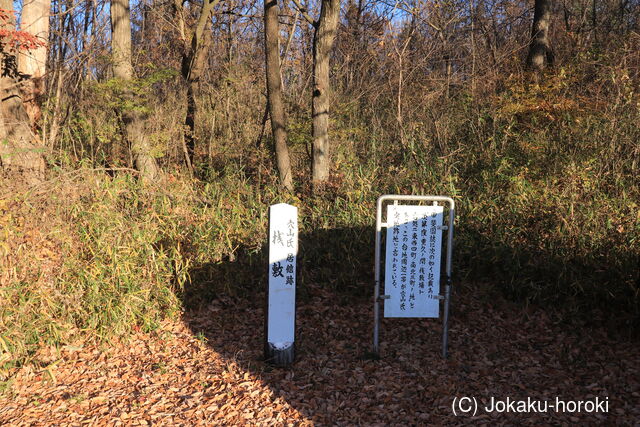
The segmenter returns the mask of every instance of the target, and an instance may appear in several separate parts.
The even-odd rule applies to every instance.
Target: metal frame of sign
[[[392,201],[395,206],[401,201],[418,202],[433,202],[434,206],[439,203],[448,204],[448,212],[449,216],[448,225],[442,225],[442,229],[447,231],[446,260],[445,274],[446,276],[444,295],[440,295],[440,299],[444,299],[442,354],[443,358],[447,358],[448,352],[448,342],[449,308],[451,292],[452,259],[453,247],[453,233],[455,214],[455,204],[453,198],[441,196],[389,195],[382,195],[377,201],[375,251],[375,271],[374,304],[373,353],[379,357],[380,303],[389,296],[380,294],[381,272],[381,261],[382,227],[388,227],[387,218],[383,223],[382,218],[383,203],[386,201]]]

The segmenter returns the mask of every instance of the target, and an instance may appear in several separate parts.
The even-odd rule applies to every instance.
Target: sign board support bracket
[[[381,273],[381,257],[382,227],[388,227],[387,221],[382,222],[382,206],[384,201],[390,201],[397,206],[399,201],[410,201],[417,202],[424,201],[431,202],[436,205],[440,202],[448,205],[448,224],[437,227],[447,232],[445,283],[445,290],[444,295],[438,295],[437,298],[444,301],[442,349],[442,357],[446,359],[448,354],[449,303],[450,304],[452,281],[452,269],[453,237],[455,213],[455,203],[452,198],[443,196],[386,195],[379,197],[377,201],[375,249],[375,274],[374,297],[374,313],[373,344],[372,351],[375,356],[379,358],[380,354],[379,341],[380,319],[380,303],[386,299],[391,299],[389,295],[380,295]]]

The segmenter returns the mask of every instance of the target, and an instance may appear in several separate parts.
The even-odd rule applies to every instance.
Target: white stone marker
[[[385,268],[385,294],[389,296],[384,303],[384,317],[439,318],[440,275],[442,242],[443,206],[397,205],[388,205]]]
[[[282,203],[270,206],[269,213],[269,258],[266,331],[265,354],[265,359],[279,366],[287,366],[294,362],[295,352],[294,344],[295,338],[295,310],[296,288],[296,261],[298,250],[298,232],[297,207]]]

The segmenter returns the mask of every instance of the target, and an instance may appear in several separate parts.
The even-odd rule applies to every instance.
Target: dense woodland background
[[[496,1],[383,0],[287,2],[144,0],[127,5],[127,0],[37,0],[17,6],[1,1],[2,97],[0,212],[0,377],[32,359],[41,344],[61,344],[156,328],[162,319],[223,294],[252,296],[263,287],[264,241],[268,204],[284,201],[299,206],[302,234],[300,296],[305,299],[305,286],[320,285],[345,298],[371,298],[375,200],[382,193],[453,195],[458,205],[454,285],[499,292],[521,305],[542,304],[575,324],[604,321],[621,333],[631,333],[639,318],[640,202],[640,2],[633,0]]]

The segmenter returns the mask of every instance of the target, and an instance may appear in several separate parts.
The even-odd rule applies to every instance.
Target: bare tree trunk
[[[43,177],[45,165],[42,153],[43,147],[38,143],[29,126],[29,118],[24,107],[17,80],[11,77],[0,77],[0,92],[1,104],[0,111],[2,118],[0,125],[0,164],[4,170],[14,170],[25,174],[28,180],[37,180]]]
[[[527,67],[535,71],[542,71],[546,65],[553,65],[553,54],[549,39],[549,32],[551,17],[551,0],[535,0],[535,6],[532,30],[532,36],[530,44],[529,52],[526,63]]]
[[[131,80],[133,76],[131,37],[131,28],[129,0],[112,0],[110,8],[111,18],[112,44],[112,64],[114,77],[124,80]]]
[[[0,38],[0,59],[1,63],[0,86],[0,165],[5,172],[10,170],[19,172],[29,181],[37,181],[43,177],[45,164],[41,151],[43,147],[37,140],[31,130],[29,124],[29,118],[26,112],[20,88],[22,79],[17,67],[17,58],[16,53],[9,44]],[[15,31],[15,22],[13,18],[13,2],[9,0],[0,0],[0,8],[9,11],[9,19],[0,23],[1,29],[10,32]]]
[[[64,79],[64,73],[60,67],[58,70],[57,78],[55,80],[55,103],[52,114],[51,123],[48,135],[48,138],[46,142],[50,148],[54,148],[60,128],[60,121],[62,88],[63,83]]]
[[[48,51],[49,25],[50,8],[51,6],[50,0],[25,0],[21,14],[21,30],[26,31],[43,41],[43,45],[27,51],[21,51],[18,60],[18,69],[20,73],[24,74],[29,78],[24,83],[23,87],[24,101],[26,111],[29,117],[32,129],[36,129],[38,123],[41,117],[41,102],[40,98],[44,91],[44,77],[46,73],[46,66]]]
[[[129,4],[129,0],[112,0],[110,10],[111,16],[113,73],[115,78],[120,79],[126,84],[133,79],[132,53],[131,42],[131,26]],[[122,116],[125,127],[126,137],[130,144],[134,158],[135,166],[144,181],[155,181],[159,175],[159,169],[155,158],[150,155],[151,149],[145,127],[146,115],[137,110],[129,108],[122,111]],[[132,100],[135,96],[132,90],[125,86],[125,98]]]
[[[207,29],[214,8],[219,0],[205,0],[199,17],[191,36],[191,42],[189,46],[186,46],[182,58],[181,74],[187,84],[187,111],[185,119],[185,131],[184,135],[187,151],[185,159],[188,167],[192,168],[195,150],[195,120],[197,111],[196,94],[200,78],[203,73],[208,51],[211,48],[212,38],[211,32]],[[182,29],[186,27],[184,20],[184,12],[180,0],[174,1],[174,7],[177,15],[179,26]]]
[[[196,95],[201,77],[203,72],[208,51],[212,42],[212,36],[209,30],[200,35],[204,40],[200,42],[195,42],[190,52],[183,56],[183,75],[187,84],[187,110],[185,120],[185,138],[187,150],[187,164],[191,169],[194,161],[195,145],[195,124],[197,109]]]
[[[195,128],[197,108],[196,96],[202,74],[203,73],[208,51],[212,42],[212,37],[210,31],[206,31],[203,36],[204,40],[201,46],[196,47],[197,50],[183,57],[183,61],[186,61],[186,65],[187,69],[183,69],[183,76],[186,80],[187,84],[187,110],[185,118],[185,137],[187,152],[187,156],[186,161],[189,168],[193,168],[195,148]],[[196,55],[191,61],[191,55]]]
[[[403,101],[404,73],[405,56],[407,48],[409,47],[413,33],[412,29],[403,44],[402,49],[399,49],[395,42],[393,43],[394,50],[397,56],[398,72],[398,79],[396,101],[396,119],[398,126],[401,146],[406,146],[406,141],[404,125],[404,120],[402,107]]]
[[[272,130],[275,146],[277,164],[281,185],[289,191],[293,191],[292,175],[287,139],[285,112],[282,97],[282,88],[280,68],[280,51],[278,18],[279,8],[277,0],[264,0],[265,41],[265,58],[268,104]]]
[[[322,0],[320,15],[316,28],[313,42],[314,54],[313,72],[314,82],[312,101],[313,150],[312,169],[312,183],[314,192],[321,191],[328,181],[330,168],[330,143],[328,133],[329,122],[330,84],[330,56],[335,38],[340,8],[340,0]]]

